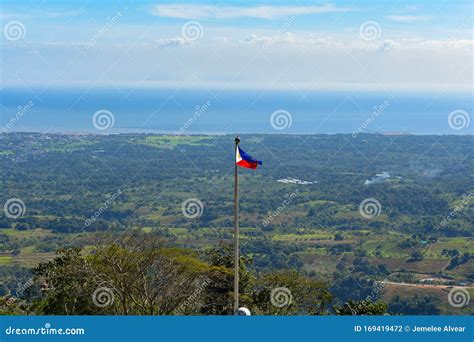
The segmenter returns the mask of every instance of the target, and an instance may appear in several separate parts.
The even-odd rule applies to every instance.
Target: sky
[[[236,89],[395,89],[412,90],[435,89],[462,91],[472,91],[473,3],[469,1],[239,1],[44,1],[2,0],[0,7],[0,18],[3,32],[1,42],[2,86],[47,86],[164,87]]]

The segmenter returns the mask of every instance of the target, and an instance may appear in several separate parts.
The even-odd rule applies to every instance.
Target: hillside
[[[473,296],[474,268],[474,165],[472,136],[363,135],[341,135],[243,135],[241,144],[246,151],[263,160],[263,166],[256,171],[242,170],[240,174],[240,200],[243,256],[247,259],[247,267],[257,278],[271,272],[294,270],[310,279],[327,283],[334,299],[331,305],[340,305],[349,300],[362,300],[372,293],[377,284],[383,284],[376,297],[386,303],[391,314],[465,314],[474,312],[473,303],[457,309],[448,303],[448,294],[452,288],[463,288]],[[91,250],[100,236],[118,237],[132,230],[167,240],[167,246],[191,249],[198,253],[232,239],[233,159],[233,136],[179,136],[131,134],[108,135],[11,133],[0,135],[1,203],[6,205],[0,220],[0,296],[8,296],[16,292],[18,285],[31,279],[31,269],[40,263],[53,259],[58,248],[70,246]],[[11,199],[20,200],[20,214],[7,214],[7,202]],[[403,301],[396,296],[404,293]]]

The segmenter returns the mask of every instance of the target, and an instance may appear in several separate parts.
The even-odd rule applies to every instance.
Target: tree
[[[401,314],[410,315],[440,315],[440,310],[438,307],[439,301],[436,297],[430,296],[422,296],[416,295],[412,297],[401,297],[397,295],[390,302],[388,306],[388,313],[397,315]]]
[[[344,303],[350,300],[361,300],[365,299],[369,296],[374,297],[374,290],[377,286],[376,282],[371,279],[367,279],[359,278],[350,274],[349,276],[339,279],[335,281],[333,287],[331,288],[331,292],[336,298],[340,303]],[[377,298],[373,298],[374,300]]]
[[[321,315],[327,313],[327,305],[332,301],[332,297],[328,289],[327,284],[304,276],[295,271],[290,270],[270,273],[257,280],[256,287],[254,294],[254,303],[257,308],[257,313],[269,315]]]
[[[200,312],[209,315],[228,315],[233,314],[233,296],[234,262],[233,247],[229,244],[221,243],[216,247],[203,251],[202,258],[212,266],[208,274],[210,281],[203,294],[204,297]],[[241,306],[252,307],[253,303],[253,286],[255,279],[253,275],[248,271],[246,266],[251,260],[241,256],[239,264],[239,282],[240,302]]]
[[[373,302],[363,300],[361,301],[354,301],[350,300],[341,306],[335,306],[334,309],[336,315],[383,315],[387,313],[387,305],[381,301]]]
[[[57,258],[38,266],[34,271],[35,276],[45,284],[41,300],[36,304],[39,311],[44,314],[136,314],[171,314],[194,293],[205,275],[209,272],[210,268],[206,263],[200,260],[189,250],[166,248],[162,240],[148,236],[131,236],[110,244],[95,246],[94,253],[86,254],[78,248],[59,250]]]
[[[99,308],[92,304],[91,296],[95,288],[92,276],[88,269],[82,256],[80,248],[74,248],[64,249],[57,250],[57,257],[46,263],[42,263],[33,270],[36,280],[42,284],[42,295],[41,299],[35,302],[33,306],[36,312],[44,314],[57,314],[72,315],[77,314],[90,315],[100,313]]]
[[[423,254],[422,252],[418,250],[414,250],[411,254],[410,257],[410,261],[419,261],[423,259]]]

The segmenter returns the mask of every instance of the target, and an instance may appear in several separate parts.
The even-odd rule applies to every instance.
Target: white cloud
[[[286,33],[282,34],[277,34],[273,36],[258,36],[255,34],[250,34],[244,37],[243,41],[247,43],[251,43],[262,44],[263,46],[267,46],[270,44],[281,44],[279,43],[290,44],[298,43],[307,44],[311,44],[314,40],[311,38],[297,39],[296,35],[287,31]]]
[[[157,44],[160,46],[165,47],[172,47],[181,46],[189,43],[190,42],[185,39],[180,37],[179,38],[175,38],[161,39],[157,40]]]
[[[438,50],[443,50],[448,51],[452,49],[456,49],[457,50],[461,49],[465,49],[469,52],[474,46],[474,41],[466,39],[456,39],[452,38],[447,40],[427,40],[422,43],[422,46],[429,48],[434,48]]]
[[[398,87],[405,90],[430,87],[468,89],[472,88],[472,76],[469,71],[472,63],[471,40],[452,39],[446,40],[429,40],[417,38],[385,40],[366,42],[349,35],[343,36],[329,36],[325,33],[305,32],[275,34],[275,30],[239,29],[225,31],[217,30],[222,36],[211,34],[212,27],[207,31],[209,38],[187,43],[179,34],[179,28],[172,31],[156,30],[149,33],[150,41],[146,41],[131,51],[124,42],[112,40],[93,49],[87,49],[60,44],[7,44],[2,48],[3,80],[8,85],[28,80],[28,84],[45,82],[86,83],[96,79],[107,69],[106,81],[116,85],[135,83],[139,86],[204,87],[219,89],[226,87],[287,88],[315,88],[344,87],[351,90],[360,87]],[[40,58],[27,53],[33,48],[38,51]]]
[[[28,11],[16,10],[18,11],[11,12],[3,11],[0,15],[0,19],[4,20],[17,19],[50,19],[62,17],[73,17],[82,14],[82,10],[66,11],[59,11],[39,10],[32,12],[33,11]]]
[[[220,19],[246,17],[265,19],[275,19],[295,15],[303,15],[352,11],[352,9],[332,6],[334,5],[310,6],[258,6],[248,7],[226,6],[194,5],[182,4],[167,4],[163,5],[155,5],[152,9],[152,14],[156,16],[186,19]]]
[[[253,34],[251,34],[247,35],[244,39],[244,41],[248,42],[256,40],[258,38],[257,35]]]
[[[401,46],[400,45],[400,44],[395,42],[392,40],[386,40],[379,46],[379,50],[386,52],[391,51]]]
[[[387,17],[392,20],[397,22],[408,23],[423,21],[426,21],[431,19],[431,17],[427,16],[404,15],[403,15],[392,15]]]

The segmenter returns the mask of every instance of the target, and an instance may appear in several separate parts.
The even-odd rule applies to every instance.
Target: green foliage
[[[423,254],[422,252],[418,250],[414,250],[410,255],[410,261],[419,261],[423,259]]]
[[[49,262],[41,264],[33,270],[36,280],[41,282],[42,286],[42,295],[41,299],[35,302],[33,307],[36,312],[44,314],[60,314],[67,315],[80,314],[89,315],[101,313],[97,308],[92,305],[91,295],[95,289],[96,284],[87,267],[85,259],[81,255],[81,250],[78,248],[73,248],[65,249],[63,248],[58,250],[56,258]]]
[[[108,313],[139,312],[197,314],[228,314],[232,312],[232,251],[219,246],[207,256],[189,251],[207,249],[220,240],[230,241],[232,234],[232,190],[233,136],[190,136],[174,137],[162,135],[76,135],[13,133],[1,135],[0,144],[1,193],[0,204],[13,197],[24,199],[27,209],[24,216],[14,220],[0,213],[0,280],[3,295],[8,296],[14,292],[18,280],[24,281],[22,271],[11,273],[10,267],[34,267],[39,260],[48,260],[59,246],[82,246],[81,252],[61,251],[54,260],[37,268],[38,279],[45,283],[45,289],[35,304],[39,312],[76,313]],[[386,136],[361,133],[357,138],[346,135],[246,135],[241,137],[247,151],[263,151],[264,166],[256,172],[241,171],[241,214],[242,248],[241,277],[242,303],[256,312],[277,314],[286,310],[291,313],[310,312],[295,298],[294,307],[277,309],[262,301],[270,289],[266,275],[276,271],[292,269],[328,279],[336,304],[341,305],[349,300],[363,300],[374,286],[366,278],[381,280],[404,267],[408,270],[398,279],[416,282],[415,271],[422,274],[440,272],[458,282],[474,279],[469,265],[474,249],[472,221],[474,206],[462,196],[473,192],[471,172],[474,168],[473,136]],[[170,243],[144,255],[135,247],[109,243],[92,248],[99,233],[115,236],[132,227],[154,236],[166,237]],[[137,292],[153,285],[159,278],[176,285],[184,281],[185,289],[169,307],[160,302],[163,297],[147,298]],[[92,293],[101,285],[116,287],[114,304],[98,310],[92,301]],[[361,216],[358,208],[362,199],[375,197],[383,205],[380,215],[369,220]],[[205,206],[201,217],[189,219],[182,215],[181,204],[187,198],[199,198]],[[299,193],[266,227],[262,224],[296,189]],[[393,177],[367,186],[365,180],[385,170]],[[318,182],[311,184],[281,184],[277,180],[289,177]],[[161,275],[158,266],[173,273],[175,269],[183,272],[183,278]],[[291,175],[281,165],[281,154],[292,167]],[[38,293],[18,301],[31,303]],[[151,259],[159,259],[158,265],[149,264]],[[89,225],[85,219],[98,215]],[[170,248],[183,245],[188,250]],[[119,266],[128,272],[115,272]],[[65,288],[52,287],[56,282]]]
[[[106,245],[98,245],[92,254],[82,254],[78,248],[61,249],[54,260],[40,265],[34,270],[37,280],[42,281],[44,285],[42,298],[34,304],[37,312],[46,314],[170,314],[195,291],[196,285],[210,268],[207,264],[194,257],[190,251],[165,248],[160,240],[133,236],[122,241]],[[105,297],[101,298],[99,293],[103,293]]]
[[[233,249],[232,245],[221,243],[217,246],[203,251],[202,258],[212,266],[212,268],[208,275],[210,281],[204,292],[205,297],[200,312],[203,314],[209,314],[226,315],[233,314],[233,299],[234,259]],[[249,258],[241,257],[239,264],[239,289],[241,306],[253,307],[253,302],[252,293],[255,280],[254,275],[248,271],[247,266],[251,261]]]
[[[281,271],[267,274],[258,280],[254,296],[254,302],[260,312],[269,315],[319,315],[326,314],[328,304],[333,300],[326,283],[306,277],[295,271]]]
[[[376,290],[378,289],[377,285],[375,281],[371,279],[360,278],[353,275],[349,275],[349,276],[338,279],[335,281],[331,289],[331,293],[338,298],[340,302],[344,303],[353,300],[357,301],[361,300],[365,300],[367,298],[377,299],[380,293]]]
[[[334,309],[336,315],[383,315],[387,313],[387,304],[379,301],[375,302],[365,301],[366,300],[360,301],[355,301],[351,300],[341,306],[335,306]]]
[[[29,309],[38,314],[73,315],[98,315],[107,314],[148,315],[177,314],[181,315],[196,314],[229,315],[233,314],[233,257],[230,246],[222,244],[218,247],[207,250],[202,253],[202,261],[190,250],[164,247],[162,240],[131,236],[119,242],[97,245],[91,253],[86,253],[77,248],[60,249],[54,259],[34,269],[35,279],[43,286],[39,297]],[[302,314],[317,315],[327,313],[327,308],[332,298],[325,283],[303,276],[295,271],[269,273],[261,277],[256,277],[248,271],[245,264],[250,260],[242,258],[240,266],[240,291],[241,305],[248,307],[256,314],[280,315],[285,314]],[[291,299],[284,305],[275,304],[272,290],[283,286],[291,292]]]
[[[437,298],[430,296],[424,296],[416,295],[411,297],[403,296],[397,296],[389,303],[388,308],[388,312],[392,315],[398,315],[402,314],[407,315],[440,315],[439,302]]]

